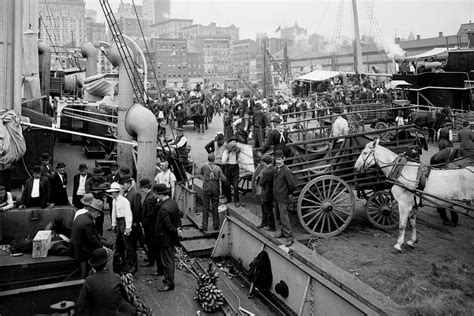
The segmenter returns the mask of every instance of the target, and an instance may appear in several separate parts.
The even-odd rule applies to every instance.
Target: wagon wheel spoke
[[[395,202],[393,201],[389,191],[379,191],[371,195],[367,201],[366,207],[366,211],[369,221],[376,227],[383,229],[392,229],[397,227],[398,221],[398,213],[395,207]]]
[[[323,211],[317,209],[312,211],[311,211],[303,215],[302,214],[302,218],[305,218],[313,214],[318,212],[322,212]]]
[[[305,197],[304,196],[303,200],[313,204],[321,204],[321,203],[320,201],[316,201],[309,199]]]
[[[346,196],[341,196],[343,197],[340,197],[336,200],[332,200],[333,206],[340,205],[340,204],[345,205],[347,205],[347,203],[343,203],[341,202],[345,201],[349,199],[350,201],[350,197]]]
[[[332,213],[327,213],[326,217],[327,223],[328,232],[331,232],[332,231],[331,227],[330,214]]]
[[[319,196],[318,196],[310,190],[308,190],[309,195],[310,194],[321,203],[323,202]]]
[[[308,223],[308,227],[309,225],[313,220],[317,218],[318,219],[313,226],[312,229],[314,231],[318,225],[322,218],[323,219],[324,217],[324,212],[321,212],[316,216],[309,222]]]
[[[334,197],[335,194],[339,195],[342,192],[344,192],[343,190],[339,192],[339,194],[337,194],[337,190],[341,184],[340,181],[333,190],[334,193],[330,195],[332,196],[328,199],[332,199],[336,197]]]
[[[326,216],[326,213],[323,213],[323,220],[321,224],[321,228],[319,232],[321,233],[319,234],[322,234],[324,229],[324,222],[326,218],[327,214]]]
[[[331,213],[338,218],[341,222],[343,222],[346,220],[344,219],[337,213],[336,212],[335,210],[334,212]]]

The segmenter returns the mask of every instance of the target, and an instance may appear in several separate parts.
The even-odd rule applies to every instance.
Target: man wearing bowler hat
[[[48,178],[41,176],[41,168],[38,164],[31,169],[32,177],[26,180],[22,193],[21,199],[19,204],[19,208],[26,208],[37,207],[46,208],[49,204],[51,191],[50,190],[50,184]]]
[[[78,169],[79,173],[74,176],[73,181],[73,204],[77,209],[81,209],[83,206],[81,202],[80,203],[81,198],[86,194],[85,185],[87,180],[93,176],[88,172],[88,167],[86,164],[82,163],[83,164],[80,164]]]
[[[278,219],[278,214],[281,221],[281,232],[274,237],[277,238],[286,238],[285,246],[289,247],[294,243],[294,239],[288,213],[288,204],[292,198],[291,194],[294,192],[296,185],[296,180],[288,167],[284,163],[284,156],[282,150],[278,150],[274,153],[276,169],[273,181],[273,196],[275,200],[276,213]]]
[[[80,291],[76,304],[76,311],[77,315],[136,315],[136,310],[128,301],[125,289],[120,276],[107,269],[107,264],[113,253],[103,248],[98,248],[92,252],[91,257],[88,261],[89,265],[96,271],[87,277]]]
[[[68,195],[66,190],[67,186],[67,174],[65,171],[66,166],[63,162],[59,162],[56,167],[56,171],[49,178],[51,189],[51,202],[56,206],[63,206],[70,205],[68,198]]]
[[[147,256],[146,260],[148,263],[143,265],[143,267],[153,267],[155,263],[155,251],[153,242],[154,238],[154,231],[156,220],[155,206],[157,203],[157,198],[152,188],[152,184],[149,178],[142,178],[139,182],[139,190],[144,198],[143,200],[141,221],[143,225],[145,236],[145,240]]]
[[[174,246],[182,235],[181,226],[181,214],[177,204],[174,200],[170,198],[170,190],[163,184],[157,184],[154,189],[157,196],[163,203],[157,214],[157,217],[155,231],[155,240],[160,259],[162,264],[164,276],[164,281],[165,286],[159,289],[159,291],[170,291],[175,288],[174,277],[175,266],[174,259],[175,253]]]
[[[81,202],[84,206],[84,208],[77,211],[72,225],[70,245],[71,256],[77,261],[81,263],[82,276],[85,277],[88,270],[85,263],[90,259],[92,252],[96,249],[103,247],[95,224],[95,221],[103,211],[103,202],[96,199],[92,194],[88,193],[83,196]]]

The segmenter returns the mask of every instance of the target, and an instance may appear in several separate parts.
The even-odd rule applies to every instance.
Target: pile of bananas
[[[137,312],[136,315],[141,316],[145,316],[152,315],[152,311],[150,307],[147,306],[145,302],[140,299],[137,293],[136,288],[133,283],[133,275],[129,273],[121,275],[122,283],[126,291],[128,297],[128,301],[131,305],[135,307]]]
[[[198,285],[196,289],[196,298],[202,307],[205,312],[214,312],[221,308],[224,303],[224,296],[221,290],[217,286],[218,273],[209,272],[209,274],[205,273],[198,273]]]

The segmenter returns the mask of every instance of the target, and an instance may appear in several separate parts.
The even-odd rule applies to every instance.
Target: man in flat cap
[[[289,156],[290,152],[286,145],[288,142],[288,132],[285,127],[281,125],[281,118],[278,116],[274,116],[271,120],[272,129],[268,136],[266,141],[262,149],[263,154],[267,152],[272,145],[274,147],[274,151],[280,150],[286,155],[284,156]]]
[[[85,163],[81,163],[78,169],[79,173],[74,176],[73,181],[73,204],[77,209],[81,209],[83,206],[81,202],[80,201],[85,194],[86,194],[85,185],[87,180],[93,176],[88,172],[88,167]]]

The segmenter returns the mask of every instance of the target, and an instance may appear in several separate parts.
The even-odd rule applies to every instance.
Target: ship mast
[[[355,48],[354,57],[354,71],[359,73],[363,72],[362,51],[360,40],[359,28],[358,21],[358,17],[356,0],[352,0],[352,4],[354,25],[355,37],[354,50]]]

